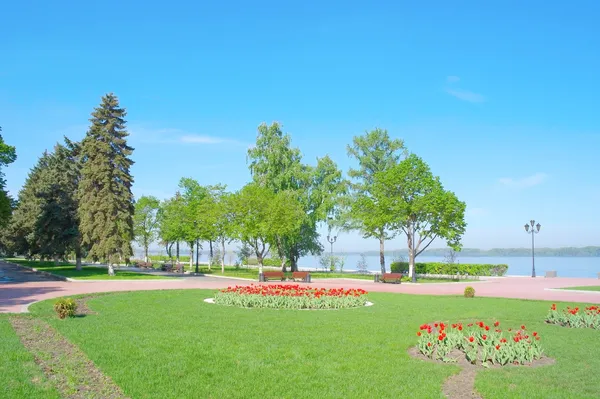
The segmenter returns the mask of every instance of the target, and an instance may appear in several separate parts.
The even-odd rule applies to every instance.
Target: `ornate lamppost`
[[[337,236],[332,236],[328,235],[327,238],[327,240],[330,244],[330,255],[333,256],[333,244],[336,242]]]
[[[534,240],[535,234],[539,233],[541,227],[540,222],[536,224],[535,220],[531,219],[529,224],[525,224],[524,226],[526,233],[531,234],[532,240],[532,277],[534,278],[536,277],[535,266],[535,244]]]

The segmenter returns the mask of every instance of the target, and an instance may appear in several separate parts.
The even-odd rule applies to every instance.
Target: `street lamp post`
[[[336,242],[337,236],[332,236],[328,235],[327,238],[327,240],[330,244],[330,267],[331,269],[334,262],[333,255],[333,244]]]
[[[336,242],[337,236],[332,236],[328,235],[327,238],[327,240],[330,244],[330,255],[333,256],[333,244]]]
[[[526,233],[531,234],[532,240],[532,277],[534,278],[536,277],[535,266],[535,244],[534,240],[535,234],[539,233],[541,227],[540,223],[535,224],[535,220],[531,219],[529,224],[525,224],[524,226]]]

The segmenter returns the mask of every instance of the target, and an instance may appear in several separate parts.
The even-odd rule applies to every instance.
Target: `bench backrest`
[[[266,277],[283,277],[284,273],[282,272],[275,271],[272,271],[268,272],[263,272],[263,275]]]
[[[293,272],[292,275],[293,278],[304,278],[308,276],[309,272]]]
[[[383,276],[383,278],[388,278],[393,279],[398,278],[402,278],[402,274],[400,273],[384,273]]]

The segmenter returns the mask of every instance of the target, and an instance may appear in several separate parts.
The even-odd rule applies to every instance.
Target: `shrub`
[[[172,260],[166,255],[149,255],[148,258],[149,262],[169,262]],[[180,262],[183,263],[189,262],[190,258],[190,256],[180,255]],[[173,256],[173,261],[175,261],[175,256]]]
[[[274,267],[281,267],[281,260],[278,258],[264,258],[263,261],[263,266]],[[259,265],[258,264],[258,262],[256,258],[248,258],[247,260],[247,264],[253,266]],[[290,262],[286,260],[286,266],[290,267]]]
[[[464,297],[467,298],[473,298],[475,295],[475,289],[472,287],[471,286],[467,286],[464,291]]]
[[[504,365],[511,364],[521,364],[530,363],[540,358],[543,352],[540,342],[540,335],[536,332],[529,333],[524,325],[512,332],[505,333],[499,328],[500,324],[497,320],[492,327],[481,321],[476,323],[471,323],[465,326],[461,323],[447,325],[443,323],[427,324],[422,325],[417,333],[419,340],[417,346],[421,354],[432,359],[437,359],[448,362],[457,360],[448,357],[451,351],[456,349],[464,353],[467,360],[473,364],[480,362],[484,365],[488,363]]]
[[[361,289],[331,289],[304,287],[297,285],[251,285],[249,286],[236,286],[221,290],[216,294],[214,300],[216,304],[249,308],[305,309],[336,309],[357,307],[365,305],[367,298],[367,292]]]
[[[474,276],[502,276],[508,271],[508,265],[502,264],[462,264],[456,263],[452,264],[440,262],[429,262],[425,263],[415,263],[415,270],[417,274],[437,274],[454,275],[459,274],[464,275],[466,274]],[[393,262],[390,266],[392,272],[401,273],[409,270],[409,262]]]
[[[561,311],[557,310],[556,304],[552,304],[551,308],[546,317],[546,322],[563,326],[574,328],[587,328],[600,329],[600,306],[595,305],[587,307],[583,310],[578,307],[573,308],[569,307]]]
[[[71,298],[60,298],[54,305],[54,309],[60,319],[64,319],[67,317],[74,317],[76,312],[77,306],[76,302]]]

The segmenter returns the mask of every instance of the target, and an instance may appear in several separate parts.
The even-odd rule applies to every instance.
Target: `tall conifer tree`
[[[82,167],[79,188],[79,206],[80,230],[84,244],[88,249],[88,255],[93,259],[105,261],[109,264],[109,274],[114,274],[113,264],[129,260],[133,253],[131,243],[134,237],[133,226],[134,203],[131,188],[133,181],[130,171],[133,161],[129,158],[134,149],[126,144],[128,134],[126,130],[125,109],[120,107],[118,99],[113,93],[104,96],[100,105],[92,112],[91,125],[81,145]]]
[[[65,145],[57,144],[48,159],[47,165],[41,173],[37,195],[40,200],[40,211],[35,224],[34,234],[36,243],[42,256],[55,258],[55,260],[66,257],[69,252],[75,252],[77,270],[81,270],[81,237],[79,233],[79,220],[77,214],[78,203],[77,198],[77,190],[80,177],[80,164],[79,159],[80,145],[65,138]]]

